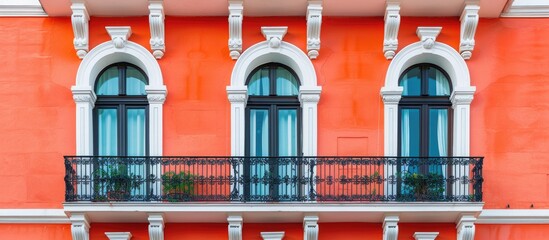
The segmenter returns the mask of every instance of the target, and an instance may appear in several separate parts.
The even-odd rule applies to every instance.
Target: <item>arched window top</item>
[[[96,81],[95,93],[99,96],[103,95],[107,96],[142,95],[140,96],[146,95],[145,89],[145,85],[147,85],[147,77],[143,71],[134,65],[127,63],[117,63],[109,66],[102,70]]]
[[[451,87],[448,75],[439,66],[424,63],[415,65],[409,68],[400,76],[399,85],[403,87],[403,96],[449,96],[451,92]]]
[[[248,90],[248,94],[251,96],[298,96],[299,82],[295,73],[288,67],[284,65],[276,63],[268,63],[253,70],[247,80]]]

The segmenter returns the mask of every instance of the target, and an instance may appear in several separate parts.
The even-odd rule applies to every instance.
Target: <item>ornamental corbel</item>
[[[112,40],[112,42],[117,49],[122,49],[125,47],[128,40],[132,33],[131,29],[132,28],[128,26],[120,27],[114,27],[109,26],[105,27]]]
[[[322,1],[314,0],[308,0],[307,17],[307,49],[309,58],[314,59],[318,58],[320,47],[320,36],[322,20]]]
[[[385,216],[383,224],[383,240],[397,240],[398,238],[398,224],[399,218],[398,216],[388,215],[389,216]]]
[[[281,46],[283,38],[287,32],[288,27],[284,26],[285,27],[262,27],[261,30],[264,36],[269,44],[269,48],[270,47],[274,49],[278,49]]]
[[[75,240],[89,240],[89,235],[90,223],[88,218],[86,214],[84,213],[72,213],[71,218],[70,216],[71,225],[71,229],[72,239]]]
[[[426,49],[431,49],[434,45],[436,41],[436,39],[440,32],[442,28],[443,27],[418,27],[416,33],[422,43],[423,47]]]
[[[317,240],[318,238],[319,228],[318,223],[319,217],[317,216],[305,216],[304,219],[303,223],[304,233],[304,240]]]
[[[474,215],[470,214],[462,214],[456,224],[457,232],[457,240],[474,240],[475,230],[475,224],[476,218]]]
[[[151,48],[153,56],[157,59],[161,59],[164,55],[165,51],[165,28],[164,23],[165,17],[163,5],[163,0],[149,0],[149,20],[151,36],[150,41]]]
[[[478,12],[480,8],[479,1],[477,0],[467,0],[461,16],[460,19],[461,23],[460,40],[460,46],[459,51],[462,57],[467,60],[471,58],[475,43],[474,37],[479,20],[479,16]]]
[[[228,19],[229,25],[229,36],[228,45],[230,53],[231,58],[234,60],[238,59],[242,51],[242,33],[243,11],[243,4],[242,0],[236,1],[229,1],[229,15]]]
[[[71,7],[72,12],[71,19],[74,35],[73,43],[76,51],[77,56],[82,60],[89,50],[89,15],[86,8],[85,0],[73,0]]]
[[[387,0],[387,2],[384,20],[385,21],[383,49],[384,55],[387,59],[391,59],[395,56],[398,45],[398,33],[400,22],[400,13],[399,15],[400,8],[400,4],[398,0]]]
[[[152,240],[163,240],[164,238],[164,217],[162,213],[149,213],[148,219],[149,223],[148,232],[149,230],[149,239]]]
[[[242,240],[242,226],[243,220],[242,216],[238,215],[231,215],[227,218],[228,224],[228,230],[229,240]]]

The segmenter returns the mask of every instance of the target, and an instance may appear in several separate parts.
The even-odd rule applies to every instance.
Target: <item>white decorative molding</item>
[[[476,88],[470,85],[470,77],[467,65],[459,53],[453,48],[441,42],[434,43],[441,28],[418,28],[417,32],[420,37],[421,41],[408,45],[396,54],[390,64],[386,74],[385,83],[381,90],[381,95],[384,102],[384,146],[385,156],[397,156],[398,152],[398,102],[402,93],[403,89],[398,82],[401,74],[408,68],[416,64],[423,63],[430,63],[438,66],[445,70],[448,74],[451,82],[453,91],[450,98],[453,104],[454,111],[453,124],[454,124],[452,137],[453,146],[452,150],[454,156],[469,156],[470,152],[470,105]],[[396,167],[385,167],[385,171],[386,177],[393,176],[397,171]],[[396,187],[386,183],[384,187],[387,194],[393,194]],[[460,172],[453,176],[461,176],[466,173]],[[458,189],[454,189],[455,193],[461,191]]]
[[[414,236],[415,240],[436,240],[434,239],[438,236],[439,232],[415,232],[413,236]]]
[[[395,56],[398,45],[398,34],[400,22],[400,15],[399,13],[400,9],[400,5],[399,0],[387,0],[385,15],[384,19],[385,23],[383,49],[384,55],[387,59],[391,59]]]
[[[149,234],[149,239],[152,240],[164,240],[164,217],[163,213],[149,213],[148,216],[148,220],[149,224],[148,228]]]
[[[165,17],[163,4],[163,0],[149,0],[149,20],[151,37],[150,39],[150,43],[153,56],[157,59],[161,59],[164,55],[165,51],[165,27],[164,23]]]
[[[315,59],[318,57],[321,43],[320,38],[322,19],[322,11],[323,9],[322,4],[322,0],[308,0],[307,17],[307,47],[308,55],[311,59]]]
[[[457,240],[474,240],[475,230],[475,224],[476,218],[474,214],[462,214],[461,216],[456,223],[457,233]]]
[[[417,36],[420,38],[420,42],[422,42],[422,46],[426,49],[431,49],[434,45],[436,41],[436,39],[440,32],[442,28],[443,27],[418,27],[416,31]]]
[[[243,0],[236,0],[232,1],[230,0],[228,8],[229,10],[229,15],[228,19],[229,25],[229,36],[228,45],[230,53],[231,58],[234,60],[238,59],[242,51],[242,33],[243,11]]]
[[[549,209],[488,209],[481,212],[476,221],[476,224],[549,224]]]
[[[90,223],[86,214],[86,213],[81,212],[79,213],[72,213],[72,215],[70,218],[71,224],[71,228],[72,240],[89,240],[89,235]]]
[[[127,26],[118,26],[114,27],[112,26],[108,26],[106,27],[105,27],[108,33],[112,40],[113,45],[118,49],[121,49],[125,47],[127,42],[132,34],[131,27]]]
[[[41,4],[39,0],[27,0],[7,1],[5,0],[0,2],[0,17],[42,17],[47,16],[46,12],[43,9]]]
[[[93,155],[93,129],[92,112],[96,98],[94,92],[95,81],[102,70],[106,67],[114,63],[121,62],[127,62],[135,65],[143,70],[148,77],[149,84],[145,87],[149,101],[149,119],[150,123],[149,134],[149,154],[152,156],[162,156],[162,106],[167,93],[166,87],[163,83],[163,79],[160,67],[158,63],[151,53],[144,47],[131,41],[127,41],[123,50],[116,48],[112,41],[107,41],[95,47],[85,56],[80,65],[76,77],[76,84],[71,88],[76,105],[76,154],[82,156],[88,156]],[[117,32],[127,39],[127,33]]]
[[[105,234],[109,239],[110,240],[130,240],[132,236],[133,235],[129,232],[105,232]]]
[[[383,240],[397,240],[398,238],[398,233],[399,227],[398,229],[399,216],[397,215],[386,215],[383,221]]]
[[[276,49],[277,49],[281,46],[283,38],[287,32],[288,27],[284,26],[285,27],[261,27],[261,31],[266,40],[269,44],[269,47]]]
[[[62,209],[0,209],[0,223],[25,224],[69,224],[70,220]]]
[[[304,240],[316,240],[318,239],[319,229],[318,223],[319,217],[315,215],[308,215],[310,216],[305,216],[303,221],[304,235]]]
[[[242,240],[242,231],[243,219],[241,215],[231,215],[227,217],[228,225],[228,230],[229,240]]]
[[[500,16],[503,17],[521,17],[540,18],[549,17],[549,3],[547,2],[542,3],[541,1],[534,2],[530,1],[509,0],[502,13]]]
[[[479,0],[467,0],[461,16],[460,19],[461,23],[460,38],[460,46],[459,51],[463,58],[467,60],[471,58],[475,43],[474,37],[479,20],[479,13],[480,5]]]
[[[314,67],[310,59],[303,51],[293,44],[286,42],[281,42],[278,48],[272,48],[269,40],[282,38],[288,28],[285,27],[281,28],[262,28],[264,34],[267,40],[256,44],[244,51],[237,61],[233,70],[231,77],[231,83],[227,88],[227,92],[228,98],[231,103],[231,156],[244,156],[245,148],[245,109],[247,97],[247,91],[246,80],[248,76],[253,70],[261,65],[271,62],[275,62],[283,64],[294,70],[301,83],[299,97],[302,109],[303,123],[302,134],[303,138],[302,143],[304,156],[316,156],[317,152],[317,105],[320,98],[321,87],[317,85],[317,79]]]
[[[85,4],[85,0],[73,0],[71,6],[72,12],[71,19],[74,35],[73,43],[76,51],[77,56],[82,60],[89,50],[89,15]]]
[[[264,240],[282,240],[285,234],[285,232],[261,232],[261,236],[263,239]]]

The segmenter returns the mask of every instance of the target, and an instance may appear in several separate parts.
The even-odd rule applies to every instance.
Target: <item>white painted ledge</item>
[[[10,223],[33,224],[70,224],[70,221],[63,209],[0,209],[0,223]]]
[[[502,209],[500,210],[483,210],[480,214],[475,223],[478,224],[549,224],[549,209]]]

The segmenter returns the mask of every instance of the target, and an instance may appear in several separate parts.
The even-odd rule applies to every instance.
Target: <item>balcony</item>
[[[152,202],[156,204],[185,203],[282,203],[298,202],[321,204],[344,203],[383,203],[446,202],[461,203],[482,201],[482,157],[130,157],[66,156],[65,161],[66,173],[65,178],[66,188],[65,199],[67,203],[76,202],[89,202],[93,203],[110,202]]]

